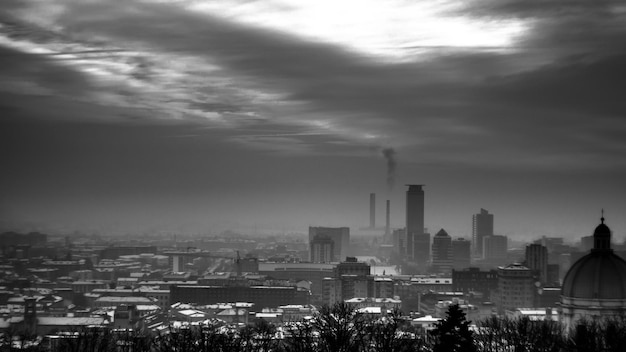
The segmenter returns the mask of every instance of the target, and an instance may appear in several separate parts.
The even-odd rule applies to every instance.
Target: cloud
[[[70,38],[79,43],[101,43],[74,52],[73,65],[78,69],[92,66],[96,60],[87,58],[88,52],[105,46],[113,51],[101,54],[97,67],[109,75],[95,77],[91,70],[76,77],[86,77],[110,103],[150,111],[165,118],[199,120],[225,128],[262,127],[268,123],[284,127],[274,135],[252,131],[235,134],[234,142],[254,148],[276,151],[292,148],[303,153],[323,150],[346,142],[368,148],[374,145],[393,145],[409,162],[487,164],[521,167],[539,164],[554,165],[539,160],[574,160],[584,151],[586,160],[603,153],[613,155],[624,148],[618,137],[623,125],[615,116],[623,115],[624,107],[619,96],[624,73],[620,65],[624,53],[622,15],[614,5],[594,7],[584,2],[536,2],[469,2],[467,6],[448,4],[451,14],[492,24],[517,18],[528,26],[511,47],[442,49],[432,48],[415,60],[386,60],[358,52],[340,42],[307,37],[254,24],[235,11],[223,18],[210,11],[199,12],[177,5],[190,3],[159,4],[135,1],[55,1],[63,9],[54,16],[28,16],[37,24],[59,29],[59,38]],[[312,139],[311,128],[321,135],[334,137]],[[260,4],[263,16],[276,15]],[[276,12],[293,11],[288,5]]]

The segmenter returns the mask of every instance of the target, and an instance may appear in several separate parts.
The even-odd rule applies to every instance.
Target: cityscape
[[[4,0],[0,1],[0,345],[0,351],[87,352],[244,351],[251,352],[508,351],[622,351],[626,341],[626,105],[621,93],[626,79],[626,7],[619,2],[488,0],[453,1],[339,0],[335,2],[288,0]]]
[[[508,237],[494,234],[495,215],[482,208],[472,216],[471,238],[453,238],[443,228],[432,234],[424,226],[425,186],[411,184],[406,191],[406,227],[390,227],[390,202],[385,202],[385,225],[377,228],[376,193],[369,196],[369,226],[352,230],[348,227],[309,227],[308,235],[252,236],[230,232],[212,236],[123,238],[88,235],[56,236],[39,233],[2,232],[2,331],[27,331],[39,337],[40,345],[52,349],[59,346],[68,333],[99,327],[121,331],[145,331],[162,332],[177,327],[220,323],[239,327],[262,322],[278,327],[319,319],[320,310],[344,304],[355,312],[373,319],[392,314],[417,336],[428,336],[448,314],[451,306],[459,307],[468,321],[477,323],[498,317],[539,322],[558,322],[569,329],[585,319],[608,319],[625,316],[626,303],[626,243],[611,243],[612,232],[602,216],[593,233],[574,243],[565,242],[562,237],[541,237],[529,243],[509,244]]]

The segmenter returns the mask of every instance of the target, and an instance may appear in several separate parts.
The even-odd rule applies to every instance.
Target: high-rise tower
[[[453,256],[452,239],[444,229],[442,229],[433,237],[432,252],[432,264],[435,271],[441,273],[450,273],[452,268],[453,262]]]
[[[481,208],[480,213],[473,215],[472,221],[473,225],[472,230],[472,239],[474,248],[474,252],[480,256],[484,256],[483,249],[483,238],[489,236],[494,236],[494,219],[493,214],[489,214],[487,210]]]
[[[426,264],[430,258],[430,235],[425,233],[424,226],[424,196],[423,185],[407,185],[408,187],[406,198],[406,246],[407,250],[406,254],[407,260],[413,262],[421,264]]]
[[[526,246],[525,255],[526,262],[526,266],[539,274],[539,281],[543,284],[547,283],[548,269],[548,251],[546,247],[540,244],[531,244]]]

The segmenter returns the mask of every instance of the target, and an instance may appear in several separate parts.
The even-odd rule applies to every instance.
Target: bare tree
[[[318,352],[316,333],[314,329],[313,324],[309,319],[302,322],[296,322],[285,325],[285,335],[282,350],[286,352]]]
[[[365,328],[368,345],[368,350],[379,352],[393,352],[418,351],[424,348],[424,340],[412,333],[402,330],[402,323],[401,312],[395,309],[391,314],[378,317],[370,317],[370,319],[366,319]]]
[[[315,316],[313,324],[319,335],[319,340],[318,347],[320,352],[358,352],[365,349],[364,338],[363,320],[358,317],[354,308],[345,303],[341,302],[330,306],[323,306]]]

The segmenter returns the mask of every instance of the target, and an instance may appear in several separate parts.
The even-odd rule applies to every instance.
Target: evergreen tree
[[[430,333],[434,339],[433,352],[477,352],[474,342],[473,332],[469,329],[470,322],[466,320],[466,315],[459,306],[457,304],[449,306],[446,318],[438,322],[435,329]]]

